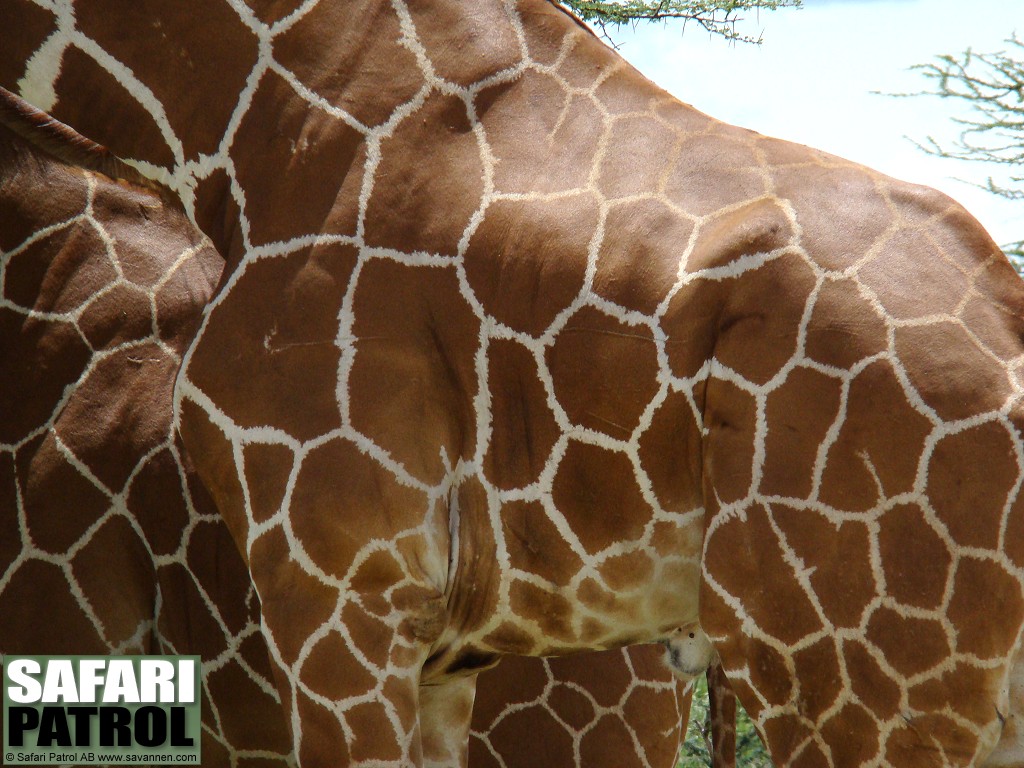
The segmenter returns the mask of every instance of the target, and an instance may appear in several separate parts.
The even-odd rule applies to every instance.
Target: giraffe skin
[[[224,263],[178,207],[151,189],[114,182],[106,175],[62,162],[12,131],[0,109],[0,353],[5,369],[0,385],[3,418],[0,439],[0,617],[0,652],[19,654],[195,653],[202,654],[204,766],[288,765],[290,746],[259,625],[258,603],[243,562],[176,438],[170,421],[174,376]],[[251,703],[241,718],[238,701]],[[6,94],[0,94],[0,107],[11,105]]]
[[[981,226],[950,199],[816,151],[719,123],[657,90],[574,20],[546,2],[260,0],[162,6],[154,2],[4,0],[2,28],[27,31],[0,61],[0,81],[168,183],[227,260],[226,275],[187,353],[175,389],[175,425],[248,564],[300,764],[451,765],[465,760],[473,673],[501,654],[555,655],[662,638],[698,620],[778,765],[1022,765],[1018,731],[1024,564],[1020,369],[1024,287]]]
[[[179,356],[194,332],[222,268],[222,260],[176,206],[156,190],[108,176],[134,174],[113,159],[80,151],[87,142],[40,114],[29,122],[18,99],[0,90],[0,312],[6,331],[0,338],[0,357],[16,366],[0,391],[7,419],[2,443],[4,548],[0,562],[0,649],[5,653],[197,653],[203,656],[203,766],[295,765],[259,629],[258,601],[235,546],[171,430],[171,394]],[[574,659],[511,659],[489,673],[474,715],[473,766],[512,766],[524,758],[531,766],[673,766],[689,701],[671,681],[654,646]],[[536,733],[546,734],[543,753],[522,746]]]

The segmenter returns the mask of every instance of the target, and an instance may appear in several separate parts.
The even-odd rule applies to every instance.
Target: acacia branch
[[[709,32],[733,41],[760,43],[762,38],[739,33],[735,25],[744,19],[737,13],[747,10],[774,10],[785,7],[800,7],[802,0],[557,0],[585,20],[593,23],[609,38],[609,28],[644,21],[662,21],[677,19],[698,24]]]

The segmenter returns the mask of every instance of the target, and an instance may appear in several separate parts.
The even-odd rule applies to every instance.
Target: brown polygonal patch
[[[1005,537],[1005,552],[1015,566],[1024,568],[1024,493],[1018,492],[1009,513]]]
[[[700,507],[703,501],[701,490],[701,434],[694,409],[687,397],[681,392],[669,392],[665,400],[655,411],[650,426],[641,436],[639,442],[639,455],[642,469],[650,480],[659,504],[667,511],[684,512]]]
[[[855,768],[868,763],[880,750],[878,724],[867,710],[855,703],[847,703],[841,710],[827,720],[821,730],[822,736],[831,751],[831,764],[835,768]]]
[[[360,549],[374,539],[390,541],[403,529],[416,525],[427,509],[427,498],[422,492],[399,483],[394,476],[348,441],[337,438],[310,451],[300,469],[292,496],[290,514],[292,529],[299,542],[318,567],[340,579],[344,578]]]
[[[667,154],[679,140],[677,133],[652,116],[642,116],[630,115],[613,120],[607,141],[616,150],[606,152],[601,159],[596,179],[598,187],[603,197],[610,200],[644,194],[657,194],[661,185],[660,176],[650,170],[664,168]]]
[[[1012,576],[998,563],[964,556],[958,563],[954,583],[953,595],[946,613],[956,630],[956,651],[985,659],[1003,659],[1009,655],[1019,633],[1024,612],[1024,598],[1022,598],[1020,581]]]
[[[312,699],[300,689],[296,694],[297,701],[296,705],[297,715],[302,727],[301,734],[293,734],[296,756],[301,764],[318,765],[344,764],[349,761],[350,749],[347,736],[338,719],[333,712]],[[390,725],[386,717],[382,717],[382,725],[386,724]]]
[[[338,331],[338,313],[355,259],[354,249],[344,245],[306,249],[284,256],[261,260],[250,264],[221,304],[214,310],[201,337],[194,348],[188,371],[190,381],[216,402],[219,408],[241,427],[269,426],[279,428],[299,439],[313,438],[341,425],[336,392],[340,351],[335,343]],[[225,349],[233,349],[233,355],[223,355]]]
[[[616,62],[607,46],[598,43],[592,32],[584,26],[588,34],[577,35],[571,56],[564,56],[557,73],[562,77],[573,87],[584,90],[591,90],[597,79],[605,75]]]
[[[280,651],[283,662],[289,665],[296,660],[305,640],[332,615],[338,598],[336,590],[307,573],[291,558],[289,544],[281,528],[273,528],[254,542],[250,554],[250,569],[260,594],[264,628],[270,632]],[[359,625],[347,615],[343,615],[344,624],[355,634]]]
[[[991,358],[980,348],[963,327],[953,322],[943,322],[930,325],[898,328],[896,332],[896,350],[911,382],[926,404],[933,408],[941,419],[950,421],[967,418],[984,412],[998,410],[1012,391],[1009,377],[1005,369],[994,364]]]
[[[478,689],[473,711],[473,729],[479,731],[490,728],[496,718],[504,712],[508,701],[501,695],[506,686],[513,685],[524,702],[535,700],[542,696],[548,682],[548,677],[541,662],[536,659],[505,655],[495,667],[481,671],[478,680]],[[548,663],[559,663],[557,659]]]
[[[220,255],[207,243],[200,253],[191,257],[188,261],[177,268],[157,291],[154,297],[158,335],[180,354],[193,339],[201,318],[201,312],[211,297],[224,264]]]
[[[240,483],[232,445],[224,434],[199,407],[189,400],[182,400],[178,430],[182,440],[196,462],[198,472],[203,482],[196,478],[189,476],[189,489],[194,499],[214,500],[216,507],[209,503],[207,508],[218,512],[227,525],[236,542],[247,541],[248,517],[244,505],[244,492]]]
[[[584,96],[570,95],[557,80],[549,75],[527,70],[517,81],[493,86],[480,91],[474,103],[489,146],[497,162],[494,169],[494,187],[499,192],[526,193],[545,193],[586,189],[602,133],[603,121],[600,113],[592,102]]]
[[[243,255],[244,242],[239,228],[241,211],[238,203],[231,194],[232,180],[224,169],[214,169],[206,177],[197,180],[195,191],[195,221],[202,230],[208,236],[219,253],[226,260],[229,270],[237,267]]]
[[[951,650],[942,626],[939,621],[902,616],[891,608],[881,607],[874,611],[867,626],[866,638],[878,648],[891,666],[898,672],[908,677],[921,673],[939,664],[949,656]]]
[[[562,595],[545,590],[527,582],[513,581],[510,591],[510,606],[513,613],[522,620],[535,623],[540,629],[546,641],[563,641],[570,642],[577,638],[573,630],[572,621],[574,605]]]
[[[642,550],[612,557],[605,560],[599,568],[599,573],[609,587],[613,590],[623,592],[635,590],[649,582],[654,573],[655,564],[646,552]]]
[[[810,267],[799,256],[786,254],[734,279],[725,307],[720,315],[714,356],[721,363],[755,384],[765,384],[796,354],[799,328],[808,298],[815,284],[815,277]],[[774,297],[767,303],[765,297]]]
[[[649,729],[645,735],[643,746],[651,765],[663,764],[670,765],[676,759],[679,737],[676,730],[679,723],[689,723],[689,696],[684,704],[680,705],[675,691],[658,690],[637,686],[629,695],[622,709],[624,720],[637,728],[637,723]],[[649,653],[654,649],[651,645],[631,648],[630,655],[635,665],[638,652],[642,650]],[[657,662],[661,675],[664,676],[664,662],[660,657],[664,650],[658,647],[656,651],[659,656]],[[650,722],[656,718],[655,724]]]
[[[187,160],[201,153],[213,154],[218,147],[257,59],[257,38],[230,6],[218,3],[199,5],[186,14],[157,0],[141,0],[126,7],[106,0],[75,9],[78,28],[116,59],[123,63],[151,90],[163,106],[172,129],[182,142]],[[112,112],[103,111],[104,119],[122,125]],[[108,88],[97,88],[95,82],[88,94],[106,93]],[[62,75],[70,68],[70,62],[65,60]],[[123,34],[124,29],[132,29],[134,34]],[[94,100],[89,99],[90,105],[99,109]]]
[[[761,199],[714,216],[701,226],[686,266],[688,272],[692,273],[700,270],[725,267],[743,257],[769,253],[789,245],[794,240],[794,232],[785,211],[773,200]],[[749,278],[742,276],[738,279],[741,286]],[[799,286],[793,286],[798,293]]]
[[[502,653],[528,655],[536,652],[536,643],[534,637],[512,622],[504,622],[483,638],[481,642],[488,648]]]
[[[343,609],[341,622],[355,647],[370,663],[381,669],[386,668],[390,654],[393,632],[390,627],[380,619],[372,615],[353,602],[349,602]]]
[[[584,283],[589,245],[598,222],[597,201],[588,192],[561,199],[556,208],[546,201],[498,201],[489,206],[483,220],[470,241],[465,258],[466,277],[477,299],[487,313],[515,330],[539,336],[580,293]],[[568,216],[575,224],[567,230],[560,224]]]
[[[883,498],[911,491],[925,439],[931,430],[931,422],[910,405],[903,389],[890,364],[885,361],[878,361],[866,367],[851,384],[846,409],[847,417],[840,430],[838,438],[829,451],[820,491],[820,500],[836,510],[861,511],[870,508]]]
[[[580,746],[580,765],[598,765],[612,754],[619,755],[624,764],[629,758],[637,759],[632,734],[621,716],[609,713],[600,718],[594,726],[584,734]]]
[[[136,467],[140,457],[151,446],[158,445],[168,438],[170,414],[167,405],[178,363],[155,343],[145,343],[120,350],[100,360],[77,388],[76,396],[62,413],[55,431],[76,457],[87,465],[99,480],[112,492],[120,492]]]
[[[595,96],[605,109],[615,115],[632,112],[649,112],[652,101],[663,95],[651,88],[651,83],[641,73],[629,66],[620,66],[613,73],[604,79],[595,91]],[[648,167],[660,168],[664,161],[664,156]]]
[[[639,423],[641,415],[658,390],[657,374],[658,370],[657,352],[652,334],[647,327],[627,325],[591,307],[583,307],[570,318],[545,354],[553,382],[555,396],[571,422],[620,439],[628,439]]]
[[[672,202],[693,216],[707,216],[729,206],[764,196],[768,191],[767,183],[759,168],[760,163],[752,145],[753,132],[721,124],[713,124],[712,130],[682,140],[677,159],[668,177],[665,192]],[[664,160],[658,160],[659,168]]]
[[[1014,442],[1003,425],[998,423],[987,423],[944,438],[937,443],[928,466],[927,494],[931,505],[954,539],[960,545],[995,550],[998,546],[1003,509],[1019,475]]]
[[[330,632],[316,642],[303,663],[300,678],[311,691],[333,701],[337,701],[361,696],[373,689],[377,679],[353,653],[341,635],[336,632]]]
[[[797,761],[793,759],[795,749],[808,735],[808,726],[795,715],[783,714],[768,718],[763,725],[764,736],[773,761],[783,765],[792,765]],[[827,760],[822,767],[827,766]]]
[[[653,315],[676,281],[680,262],[688,246],[694,223],[660,201],[651,199],[625,201],[611,207],[604,225],[604,234],[599,253],[593,287],[595,293],[627,309]]]
[[[278,512],[285,493],[288,479],[293,469],[294,455],[289,447],[283,445],[254,443],[243,446],[244,474],[249,492],[249,501],[254,521],[260,523],[265,521]]]
[[[140,524],[148,544],[155,556],[173,554],[179,545],[189,519],[189,514],[176,461],[170,451],[162,450],[145,463],[138,471],[131,485],[127,506],[131,515]]]
[[[195,653],[205,659],[214,659],[227,650],[227,639],[217,616],[212,612],[209,597],[201,592],[196,582],[196,577],[184,566],[178,563],[172,563],[159,569],[160,591],[163,598],[159,620],[159,635],[168,638],[178,647],[187,647],[191,653]]]
[[[712,379],[708,384],[704,420],[706,433],[704,438],[703,473],[704,480],[722,503],[729,503],[744,498],[750,491],[754,453],[754,439],[756,420],[756,402],[753,396],[727,381]]]
[[[667,337],[666,350],[671,370],[674,375],[681,378],[693,377],[712,355],[717,339],[720,318],[733,285],[732,280],[716,280],[694,279],[682,285],[669,303],[668,309],[660,323]]]
[[[39,6],[28,0],[13,0],[5,4],[0,15],[0,28],[19,31],[17,35],[10,35],[5,44],[3,64],[0,68],[0,85],[13,92],[17,92],[16,84],[24,74],[26,64],[43,43],[55,30],[56,17],[53,11]]]
[[[760,504],[747,507],[745,520],[735,517],[727,519],[711,533],[705,547],[704,569],[713,575],[717,582],[741,601],[746,612],[760,629],[786,643],[795,643],[805,636],[822,629],[822,624],[813,605],[798,581],[769,522],[767,511]],[[761,590],[762,584],[771,584],[771,590]]]
[[[908,704],[917,711],[940,711],[947,708],[980,725],[985,724],[993,715],[993,703],[999,699],[1000,671],[982,668],[966,663],[960,663],[939,677],[930,678],[910,689],[908,693]],[[1015,718],[1011,710],[1010,718]]]
[[[235,750],[269,750],[281,752],[289,749],[291,742],[286,726],[286,718],[281,715],[280,705],[269,699],[266,693],[237,661],[232,661],[208,673],[206,681],[211,696],[215,702],[246,702],[248,706],[221,706],[217,708],[218,723],[229,743]],[[205,743],[203,749],[203,760],[207,760]],[[254,702],[260,702],[261,706],[254,706]]]
[[[824,753],[821,746],[812,741],[808,740],[803,743],[799,751],[789,764],[793,768],[834,768],[833,763],[831,763]]]
[[[788,544],[811,572],[811,586],[827,618],[834,626],[854,628],[860,625],[863,613],[878,591],[871,569],[871,531],[861,522],[849,521],[837,526],[813,510],[802,510],[780,505],[771,505],[772,513]]]
[[[864,358],[884,351],[888,345],[885,320],[860,293],[854,280],[826,280],[818,293],[807,329],[805,345],[806,354],[811,359],[824,364],[848,370]]]
[[[492,730],[490,736],[490,744],[503,756],[505,768],[536,768],[537,757],[529,750],[523,748],[523,733],[529,733],[535,744],[543,744],[546,757],[554,765],[574,765],[574,747],[572,737],[558,720],[546,709],[534,707],[512,712],[501,720]]]
[[[115,77],[90,57],[75,47],[69,47],[64,54],[60,74],[55,84],[58,100],[51,113],[56,119],[71,126],[81,134],[109,148],[118,156],[141,159],[167,169],[173,168],[174,156],[153,116],[141,105]],[[119,11],[107,9],[107,21],[121,18]],[[80,94],[90,94],[89,99],[81,100]],[[131,125],[131,131],[122,132],[125,125]],[[90,5],[90,11],[99,11],[99,7]],[[139,25],[154,29],[150,23]]]
[[[383,702],[376,701],[352,706],[344,712],[345,720],[351,730],[352,738],[348,739],[349,747],[353,762],[377,760],[382,762],[391,761],[398,762],[401,757],[401,740],[395,731],[388,711]],[[415,706],[410,701],[408,705]]]
[[[314,232],[320,234],[355,234],[335,222],[349,222],[352,213],[344,207],[355,203],[338,194],[348,174],[362,176],[363,168],[356,163],[364,136],[344,122],[303,102],[284,79],[274,72],[267,72],[261,81],[250,108],[241,122],[232,146],[232,155],[238,180],[245,194],[244,215],[250,223],[250,239],[255,244],[286,240]],[[273,178],[275,183],[267,184],[267,178]]]
[[[474,212],[478,209],[483,192],[483,163],[477,139],[472,130],[465,103],[460,98],[434,93],[413,113],[401,122],[390,136],[381,142],[382,159],[376,170],[373,191],[367,205],[365,241],[368,245],[395,249],[404,252],[422,251],[450,255],[454,254]],[[430,162],[423,162],[422,153],[424,147],[431,147]]]
[[[106,520],[100,528],[91,535],[84,547],[77,552],[71,562],[71,571],[78,586],[88,598],[91,606],[102,626],[104,638],[111,646],[118,646],[131,638],[138,631],[140,623],[152,618],[156,596],[152,560],[134,528],[124,516],[114,516]]]
[[[521,488],[537,480],[560,433],[556,422],[547,402],[547,394],[540,379],[536,360],[526,348],[513,341],[496,339],[491,341],[487,351],[488,365],[488,390],[491,402],[491,437],[483,463],[484,475],[499,489]]]
[[[874,171],[829,157],[829,165],[801,165],[789,168],[776,168],[773,172],[778,194],[789,199],[794,207],[797,220],[802,229],[801,241],[810,257],[823,269],[842,271],[867,254],[868,250],[892,224],[892,212],[876,186]],[[840,209],[834,204],[836,200],[844,201]]]
[[[886,512],[879,520],[878,544],[882,567],[886,582],[885,594],[906,605],[927,609],[938,608],[945,593],[952,555],[941,537],[928,523],[922,511],[915,505],[899,505]]]
[[[432,267],[408,267],[384,258],[368,263],[361,271],[353,305],[356,355],[349,379],[350,416],[354,427],[392,455],[414,476],[436,484],[448,469],[440,454],[443,449],[450,464],[473,455],[476,436],[474,401],[478,384],[474,358],[479,344],[479,322],[461,293],[455,269]]]
[[[878,255],[857,271],[859,278],[874,292],[887,314],[897,320],[913,319],[938,314],[952,314],[969,288],[970,280],[964,269],[946,259],[920,231],[903,229],[888,239]]]
[[[65,394],[65,387],[78,379],[91,359],[91,351],[73,324],[69,322],[48,322],[27,318],[7,307],[0,307],[0,356],[5,360],[4,375],[0,377],[0,408],[4,415],[0,422],[0,441],[12,445],[18,443],[34,430],[46,424]]]
[[[16,570],[0,595],[0,644],[6,654],[60,654],[109,653],[109,646],[99,634],[98,629],[76,600],[60,567],[40,560],[28,560]]]
[[[938,714],[925,714],[911,717],[906,726],[894,729],[886,739],[884,764],[909,768],[937,768],[955,761],[964,762],[973,757],[978,747],[978,734],[951,718]]]
[[[567,587],[570,581],[582,568],[582,560],[572,549],[550,519],[540,502],[512,501],[501,506],[502,532],[511,567],[534,574],[559,587]]]
[[[547,698],[548,702],[556,716],[568,723],[574,730],[581,730],[593,721],[595,714],[595,710],[588,697],[575,689],[563,684],[555,684]]]
[[[799,683],[798,707],[801,714],[815,722],[833,705],[843,689],[838,655],[834,641],[829,636],[792,654],[795,671],[795,676]]]
[[[549,66],[554,64],[568,37],[576,37],[574,43],[578,45],[581,30],[573,25],[565,23],[566,12],[563,6],[544,3],[536,3],[527,8],[520,7],[519,12],[529,19],[529,23],[522,25],[530,60],[536,63]]]
[[[553,501],[588,553],[594,554],[612,545],[638,540],[653,512],[644,500],[635,478],[630,460],[626,455],[595,446],[571,440],[559,466],[553,483]]]
[[[51,433],[28,442],[17,452],[15,461],[29,535],[33,543],[43,551],[56,554],[64,552],[94,524],[110,505],[110,499],[83,476],[60,452]]]
[[[121,184],[99,184],[94,197],[92,213],[113,241],[114,255],[126,281],[145,289],[150,289],[167,276],[168,270],[185,249],[200,244],[204,238],[190,225],[185,225],[184,213],[177,204],[168,203],[149,190],[138,189]]]
[[[94,227],[80,223],[59,230],[36,241],[8,258],[5,267],[4,296],[18,306],[44,312],[71,313],[118,277],[113,265],[105,256],[106,246]],[[79,202],[84,208],[85,201]]]
[[[880,667],[876,658],[861,642],[846,639],[841,646],[846,669],[850,677],[853,692],[861,703],[881,718],[890,719],[897,713],[901,702],[901,690],[897,682],[893,681]]]
[[[150,297],[144,290],[125,284],[117,284],[90,303],[80,317],[79,326],[88,342],[94,349],[108,349],[126,342],[145,339],[151,336],[153,331]]]
[[[217,521],[206,520],[197,523],[190,531],[186,556],[188,569],[218,608],[220,616],[229,632],[238,633],[243,631],[251,617],[245,605],[238,599],[239,594],[244,594],[250,583],[249,573],[239,551],[226,526]]]
[[[295,74],[298,80],[329,103],[344,110],[368,127],[374,127],[388,120],[399,106],[410,101],[424,83],[414,53],[402,44],[402,31],[397,13],[391,5],[384,3],[369,4],[355,7],[331,3],[318,3],[286,31],[274,38],[274,57],[281,65]]]
[[[604,674],[595,679],[593,672],[593,658],[588,654],[574,654],[569,656],[561,657],[551,663],[556,665],[559,681],[564,684],[575,684],[587,690],[600,707],[613,707],[620,703],[631,685],[632,676],[627,666],[620,664],[610,664],[602,667]],[[616,650],[608,653],[618,653]]]
[[[406,577],[401,565],[391,552],[377,551],[366,557],[352,576],[349,583],[352,591],[360,595],[360,601],[363,607],[378,616],[386,616],[392,609],[391,603],[385,595],[393,587]]]
[[[407,6],[418,36],[437,75],[444,79],[462,86],[469,86],[478,81],[519,64],[521,59],[519,42],[505,6],[497,4],[478,3],[469,8],[433,0],[412,0]]]
[[[11,565],[20,553],[22,548],[18,509],[18,488],[13,453],[0,452],[0,573],[7,573]]]
[[[751,682],[756,690],[772,705],[782,706],[788,703],[793,692],[793,680],[788,670],[785,658],[773,647],[756,639],[744,638],[739,642],[743,648],[750,675]]]
[[[820,446],[838,415],[841,395],[841,385],[839,381],[813,370],[798,368],[790,372],[782,386],[772,391],[767,399],[766,420],[770,426],[765,445],[765,459],[760,490],[761,494],[797,498],[808,498],[811,494],[814,477],[812,472]]]

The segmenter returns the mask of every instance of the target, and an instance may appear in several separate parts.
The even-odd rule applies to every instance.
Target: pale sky
[[[958,134],[948,117],[966,115],[965,105],[938,99],[895,99],[871,93],[917,91],[927,86],[927,80],[908,69],[916,63],[927,63],[940,54],[958,54],[969,47],[980,53],[1005,49],[1004,41],[1015,29],[1024,36],[1024,0],[845,0],[805,0],[803,9],[750,13],[742,29],[755,36],[761,31],[764,43],[760,46],[727,43],[690,24],[646,24],[612,33],[622,55],[665,89],[711,116],[767,134],[810,145],[870,166],[897,177],[939,188],[965,205],[1000,243],[1024,239],[1024,202],[1007,202],[956,179],[983,182],[992,171],[980,164],[930,157],[904,137],[950,139]]]

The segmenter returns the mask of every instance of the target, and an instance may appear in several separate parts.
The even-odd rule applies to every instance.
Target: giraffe
[[[171,398],[175,373],[221,271],[224,262],[171,198],[99,148],[0,92],[0,355],[5,370],[0,382],[0,615],[0,652],[18,654],[87,654],[194,653],[202,655],[203,766],[294,766],[287,732],[260,629],[258,603],[243,562],[171,427]]]
[[[258,601],[237,551],[171,429],[171,391],[177,363],[215,287],[223,262],[167,194],[90,142],[0,88],[0,312],[6,331],[0,338],[0,357],[16,367],[1,391],[7,420],[0,450],[5,466],[0,524],[6,532],[0,570],[0,651],[7,653],[200,653],[203,657],[203,766],[295,765],[259,631]],[[639,647],[571,666],[572,660],[511,659],[491,673],[474,716],[474,765],[515,765],[519,756],[539,766],[620,766],[671,767],[689,702],[668,679],[655,647]],[[526,734],[547,733],[544,753],[522,747]],[[100,435],[90,434],[97,422],[106,426]]]
[[[722,124],[657,90],[570,16],[543,0],[233,1],[174,4],[112,0],[5,0],[3,28],[26,30],[0,61],[0,80],[172,187],[228,262],[175,384],[175,424],[245,560],[260,599],[261,620],[301,766],[455,764],[464,762],[476,672],[504,654],[554,655],[667,638],[676,628],[699,622],[778,765],[1020,765],[1022,536],[1021,339],[1024,290],[994,242],[950,199],[822,153]]]

